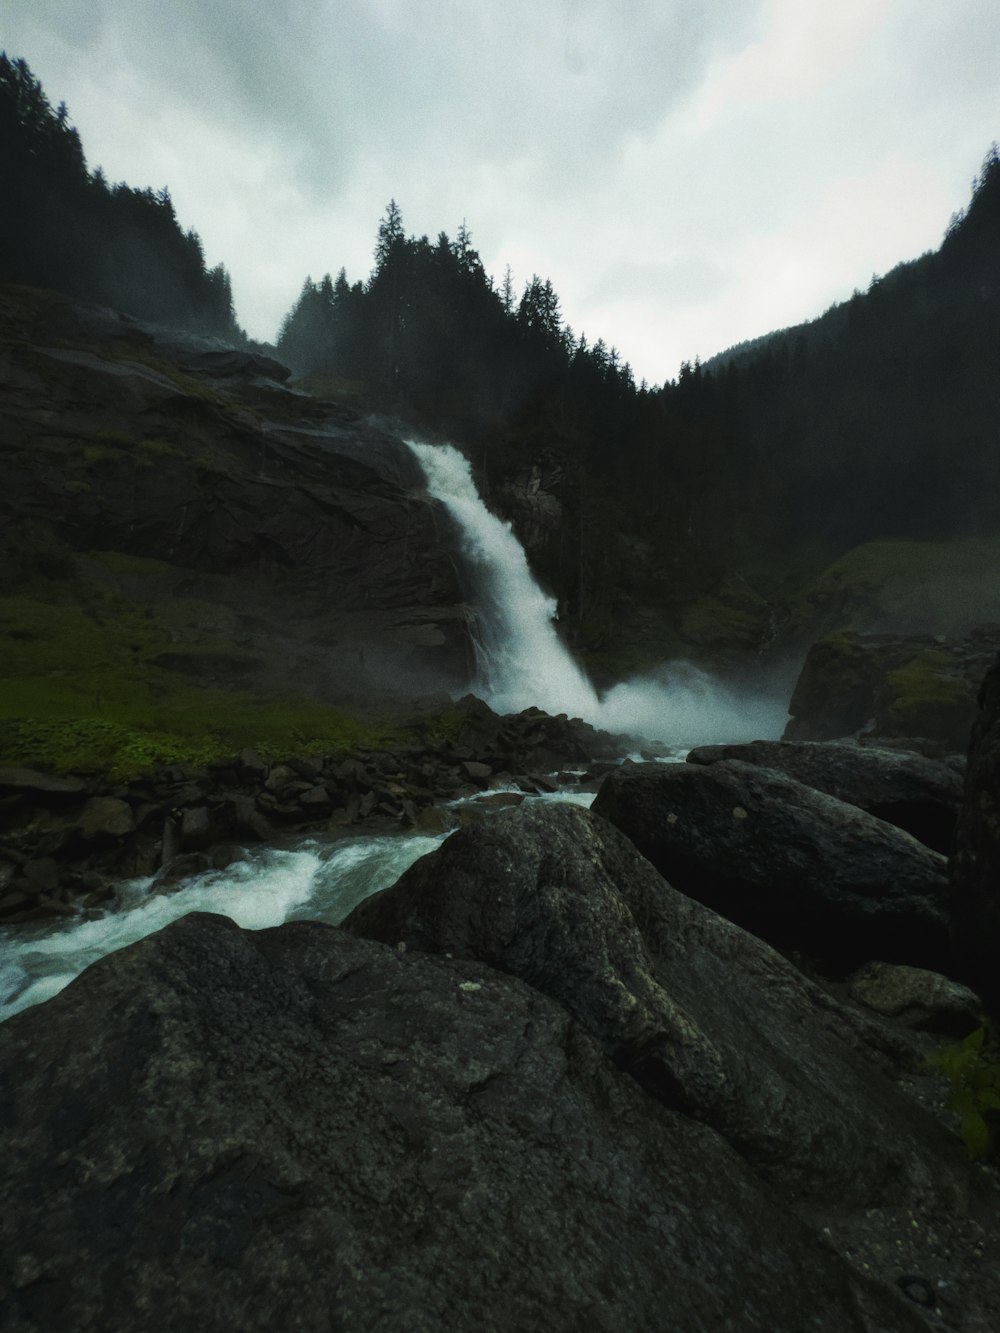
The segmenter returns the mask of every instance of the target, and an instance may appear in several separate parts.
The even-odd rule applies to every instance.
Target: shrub
[[[971,1156],[975,1158],[994,1157],[1000,1147],[1000,1032],[994,1024],[987,1023],[966,1037],[961,1043],[945,1048],[929,1062],[947,1076],[952,1086],[946,1105],[960,1115],[960,1133]]]

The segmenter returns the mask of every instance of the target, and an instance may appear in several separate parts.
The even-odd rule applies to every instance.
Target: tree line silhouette
[[[0,211],[0,279],[54,289],[121,309],[135,316],[204,333],[238,337],[229,277],[223,265],[207,269],[200,239],[194,231],[182,231],[167,190],[135,189],[123,183],[109,184],[101,171],[89,172],[78,133],[70,123],[64,102],[54,109],[25,61],[0,53],[0,180],[4,184]]]

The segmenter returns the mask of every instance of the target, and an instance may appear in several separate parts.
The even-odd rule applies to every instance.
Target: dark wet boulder
[[[1000,656],[984,681],[979,697],[979,711],[970,742],[964,804],[959,826],[957,852],[952,864],[951,889],[951,917],[954,948],[965,979],[979,993],[991,1015],[1000,1020]]]
[[[934,1141],[934,1128],[913,1117],[887,1076],[890,1054],[905,1054],[865,1020],[841,1007],[765,944],[671,887],[616,829],[578,806],[524,806],[454,834],[433,854],[416,863],[396,884],[357,906],[343,928],[394,946],[483,963],[517,976],[560,1002],[598,1040],[611,1058],[655,1098],[713,1127],[762,1172],[792,1187],[873,1203],[933,1188],[925,1159],[913,1156],[915,1140]],[[890,1141],[881,1130],[888,1122],[899,1131]]]
[[[731,1328],[823,1333],[919,1332],[929,1326],[893,1283],[893,1268],[877,1282],[776,1201],[718,1136],[653,1099],[607,1059],[600,1044],[550,996],[478,963],[404,953],[309,922],[253,934],[220,917],[191,916],[97,964],[46,1006],[19,1015],[0,1028],[0,1105],[6,1149],[0,1157],[0,1322],[13,1333],[150,1330],[382,1329],[385,1333],[533,1329],[673,1330],[679,1333]]]
[[[757,741],[744,744],[703,746],[689,751],[687,762],[705,765],[724,759],[735,759],[774,769],[806,785],[855,806],[906,831],[932,849],[947,855],[954,849],[955,832],[962,799],[962,777],[954,765],[904,750],[844,743]]]
[[[135,830],[134,816],[128,803],[120,798],[107,796],[94,796],[89,799],[80,814],[77,830],[80,836],[86,841],[116,840],[126,837]]]
[[[709,765],[634,765],[607,775],[592,809],[616,825],[674,886],[773,943],[805,952],[833,966],[845,967],[876,959],[946,970],[951,960],[946,922],[946,860],[898,829],[856,808],[774,771],[737,760],[725,760]]]

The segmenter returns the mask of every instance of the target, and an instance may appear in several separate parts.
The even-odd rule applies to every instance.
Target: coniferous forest
[[[221,265],[208,271],[198,234],[180,229],[168,190],[136,189],[124,183],[110,184],[99,171],[90,173],[78,133],[70,123],[65,103],[54,109],[25,61],[0,53],[0,178],[3,182],[3,201],[0,207],[0,280],[54,288],[66,294],[113,306],[137,317],[230,337],[238,336],[228,273]]]
[[[432,438],[450,439],[469,454],[492,506],[513,519],[539,576],[559,597],[563,629],[600,675],[651,663],[690,641],[702,600],[749,618],[745,647],[755,650],[780,627],[782,600],[851,548],[885,539],[933,540],[1000,534],[1000,356],[1000,162],[994,145],[937,251],[904,263],[809,324],[764,336],[702,364],[684,364],[660,386],[639,385],[616,349],[567,326],[551,282],[535,274],[517,291],[509,269],[500,281],[487,272],[464,220],[453,236],[408,236],[400,207],[391,200],[376,230],[372,271],[364,278],[307,277],[276,338],[277,354],[308,389]],[[137,189],[90,172],[64,104],[54,110],[24,60],[0,59],[0,164],[6,195],[0,218],[0,277],[112,305],[136,316],[239,339],[228,275],[222,265],[207,271],[199,237],[179,225],[167,190]],[[524,496],[541,491],[550,503],[543,522],[525,511]]]

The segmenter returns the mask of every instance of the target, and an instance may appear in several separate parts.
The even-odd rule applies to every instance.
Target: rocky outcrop
[[[524,472],[509,479],[498,489],[495,497],[499,510],[509,518],[518,537],[525,549],[533,559],[551,562],[553,553],[558,547],[564,508],[561,496],[565,483],[562,468],[557,464],[540,465],[536,463]]]
[[[939,1327],[938,1283],[948,1283],[948,1327],[971,1327],[996,1297],[996,1281],[967,1257],[993,1241],[984,1193],[956,1142],[898,1090],[893,1052],[910,1049],[842,1009],[760,944],[668,888],[615,831],[580,811],[504,815],[446,843],[459,851],[434,863],[434,909],[422,916],[418,893],[401,887],[413,934],[466,945],[463,956],[430,956],[307,922],[249,934],[218,917],[190,917],[94,966],[54,1000],[0,1027],[0,1107],[7,1149],[0,1160],[0,1299],[5,1328],[149,1329],[151,1310],[162,1327],[461,1329],[662,1329],[666,1310],[677,1333],[729,1327],[866,1333]],[[870,1168],[850,1178],[849,1195],[874,1207],[826,1206],[823,1192],[849,1173],[834,1144]]]
[[[966,980],[977,990],[994,1019],[1000,1019],[1000,656],[985,678],[979,697],[979,711],[970,742],[964,807],[959,829],[957,851],[952,866],[951,889],[951,912],[953,945]]]
[[[417,863],[393,886],[360,904],[343,925],[348,931],[398,947],[479,962],[515,975],[558,1000],[597,1038],[612,1059],[660,1100],[712,1126],[760,1169],[808,1182],[812,1189],[850,1195],[859,1188],[868,1202],[884,1201],[910,1170],[875,1130],[890,1114],[873,1063],[854,1066],[849,1050],[874,1035],[845,1012],[832,1021],[829,999],[768,947],[669,886],[616,829],[574,806],[503,811],[485,825],[456,833],[436,852]],[[830,1035],[839,1023],[844,1046]]]
[[[592,808],[617,826],[674,886],[777,945],[802,951],[839,968],[876,958],[940,969],[948,967],[945,859],[889,824],[774,771],[736,760],[725,760],[709,765],[632,765],[607,775]]]
[[[89,589],[88,614],[100,615],[100,591],[163,619],[169,662],[160,650],[152,664],[206,681],[334,700],[404,686],[408,692],[463,685],[472,669],[465,612],[439,506],[426,495],[421,470],[405,444],[337,404],[318,402],[283,385],[288,370],[263,355],[173,333],[44,293],[9,287],[0,290],[0,306],[9,334],[0,347],[4,489],[0,499],[0,521],[12,536],[3,556],[17,585],[18,535],[45,531],[78,564],[64,570],[59,588],[71,600]],[[218,608],[218,615],[177,621],[170,608],[178,599]],[[89,552],[117,557],[95,566]]]
[[[902,750],[838,743],[756,741],[744,744],[702,746],[689,751],[687,762],[703,765],[731,758],[777,770],[808,786],[857,807],[908,832],[929,847],[946,855],[953,852],[956,826],[962,801],[962,778],[956,765]]]
[[[980,684],[1000,645],[1000,627],[987,625],[961,639],[840,632],[821,639],[809,650],[789,705],[790,719],[783,738],[790,741],[822,741],[850,736],[862,732],[872,739],[920,738],[926,751],[938,754],[964,753],[975,712],[975,699]]]

